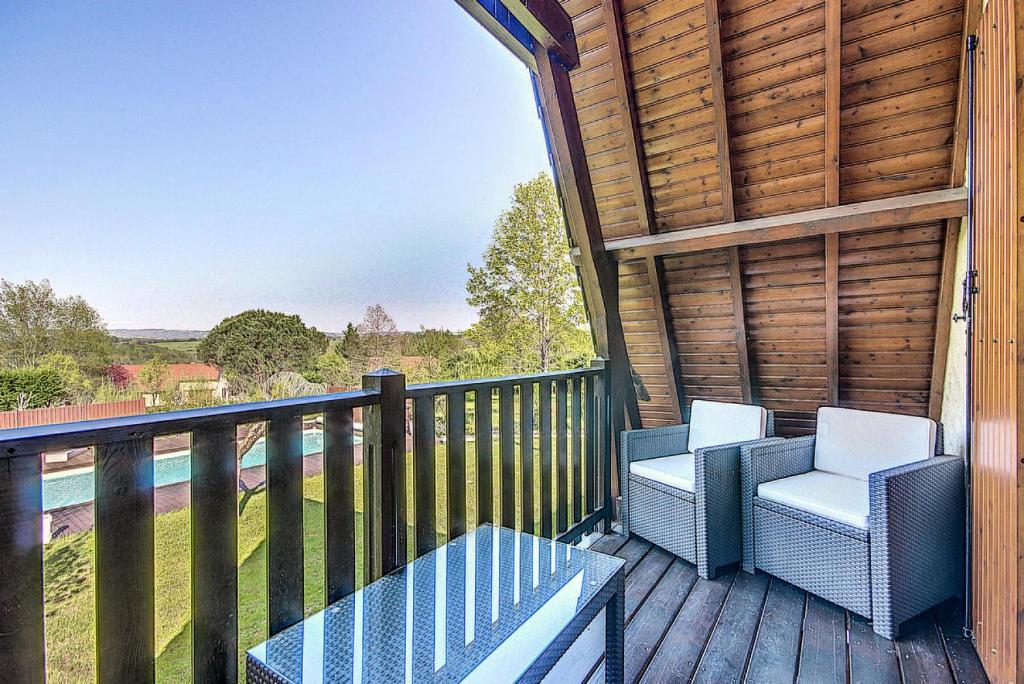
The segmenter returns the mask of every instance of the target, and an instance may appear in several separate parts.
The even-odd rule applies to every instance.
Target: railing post
[[[364,426],[364,482],[368,483],[369,500],[364,499],[364,531],[368,531],[370,556],[363,559],[373,579],[383,576],[405,562],[407,557],[406,466],[406,444],[405,375],[389,369],[380,369],[363,376],[363,389],[377,389],[381,392],[380,405],[363,414],[369,414]]]
[[[613,397],[612,388],[611,366],[604,358],[596,358],[591,363],[591,367],[604,369],[600,380],[600,432],[602,436],[600,444],[601,480],[602,502],[604,517],[602,532],[611,533],[614,519],[614,501],[612,497],[612,455],[614,436],[614,422],[612,418]]]

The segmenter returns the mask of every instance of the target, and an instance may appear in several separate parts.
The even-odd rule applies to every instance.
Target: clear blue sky
[[[16,281],[48,278],[60,294],[81,294],[97,307],[110,327],[209,328],[225,316],[256,306],[299,314],[309,323],[331,332],[358,318],[368,304],[383,303],[404,330],[426,325],[462,328],[475,318],[465,299],[466,262],[478,263],[498,213],[508,204],[513,185],[549,168],[527,70],[452,0],[202,1],[123,0],[104,2],[2,2],[0,18],[0,277]]]

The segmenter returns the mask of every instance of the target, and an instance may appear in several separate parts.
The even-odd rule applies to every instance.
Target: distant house
[[[167,379],[160,392],[207,393],[215,400],[229,398],[229,385],[221,369],[216,365],[197,363],[167,364]],[[138,377],[145,365],[131,364],[122,366],[128,375],[128,385],[138,387]],[[159,393],[142,392],[147,407],[160,404]]]

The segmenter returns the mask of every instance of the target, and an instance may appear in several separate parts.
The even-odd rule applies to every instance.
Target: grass
[[[64,537],[47,546],[44,559],[48,682],[88,682],[94,680],[95,627],[94,622],[93,537],[92,531]],[[188,508],[155,517],[155,583],[157,680],[163,682],[191,681],[190,512]],[[262,493],[252,497],[238,523],[238,574],[239,672],[244,675],[244,651],[266,639],[266,496]],[[304,479],[304,574],[306,615],[324,608],[323,475]],[[443,444],[436,445],[436,475],[438,542],[444,543],[447,520],[446,450]],[[475,442],[466,441],[468,528],[475,527],[476,472]],[[357,465],[355,494],[357,549],[362,536],[362,465]],[[500,462],[497,442],[493,447],[495,505],[500,491]],[[407,467],[409,482],[407,504],[410,518],[414,517],[413,467],[410,456]],[[539,521],[539,471],[535,475],[535,519]],[[357,553],[356,564],[357,584],[362,575],[362,559]],[[414,521],[409,524],[410,550],[414,545]],[[516,510],[520,511],[520,493],[517,485]],[[535,441],[535,457],[540,445]]]
[[[181,352],[195,355],[200,344],[200,340],[172,340],[170,341],[151,342],[152,345]]]

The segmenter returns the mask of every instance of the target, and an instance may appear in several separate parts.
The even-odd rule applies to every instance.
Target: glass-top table
[[[478,681],[483,683],[541,680],[605,607],[606,680],[621,682],[623,649],[624,561],[619,558],[486,524],[380,579],[247,651],[247,681],[282,683],[434,681]]]

